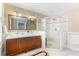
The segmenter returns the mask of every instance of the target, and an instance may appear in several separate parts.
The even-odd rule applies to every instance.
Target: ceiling
[[[49,16],[51,16],[57,13],[62,11],[66,11],[79,6],[79,4],[75,3],[11,3],[11,5],[12,5],[26,9],[36,12]]]

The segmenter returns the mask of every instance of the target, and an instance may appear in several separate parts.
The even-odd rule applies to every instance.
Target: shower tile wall
[[[41,24],[37,27],[44,28],[45,32],[46,30],[46,35],[47,43],[46,41],[47,45],[47,48],[51,48],[62,49],[66,48],[66,39],[67,35],[66,37],[67,32],[68,22],[66,20],[67,18],[62,17],[58,17],[54,18],[56,17],[50,18],[49,17],[45,19],[44,20],[42,23],[40,21]],[[39,20],[42,21],[44,19]],[[41,26],[46,25],[43,27]],[[46,21],[45,22],[45,20],[46,20]],[[41,28],[41,30],[42,30],[42,29]]]

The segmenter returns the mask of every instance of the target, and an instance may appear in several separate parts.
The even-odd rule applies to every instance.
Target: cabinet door
[[[17,39],[8,39],[10,40],[6,40],[6,55],[13,55],[17,53],[18,48],[18,44]]]
[[[29,47],[31,43],[30,44],[29,37],[24,37],[26,38],[21,38],[17,39],[20,41],[18,41],[19,43],[19,52],[24,52],[29,50]]]
[[[40,48],[42,43],[41,42],[41,37],[39,36],[34,36],[36,37],[31,37],[32,40],[31,43],[34,49],[35,48]]]
[[[37,48],[41,46],[41,42],[40,39],[41,41],[40,37],[38,37],[34,36],[36,37],[31,37],[19,38],[19,52],[23,52],[31,50]]]

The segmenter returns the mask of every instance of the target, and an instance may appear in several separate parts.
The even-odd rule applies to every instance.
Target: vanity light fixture
[[[19,12],[18,16],[22,16],[21,12],[20,14]]]
[[[37,17],[33,16],[31,17],[34,19]]]
[[[36,17],[34,16],[32,16],[31,20],[34,21]]]
[[[20,13],[18,13],[14,11],[13,14],[13,15],[22,16],[22,14]]]
[[[28,16],[28,18],[33,19],[37,18],[34,16]]]
[[[17,15],[16,12],[13,12],[13,15]]]
[[[35,19],[37,17],[33,16],[28,16],[29,19]]]
[[[31,20],[33,20],[37,17],[33,16],[29,16],[27,17]]]
[[[33,18],[31,17],[33,16],[28,16],[29,19]]]

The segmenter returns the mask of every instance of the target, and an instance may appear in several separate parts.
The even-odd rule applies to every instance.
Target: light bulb
[[[16,15],[16,12],[13,12],[13,15]]]
[[[31,17],[34,19],[37,17],[33,16]]]
[[[22,16],[23,15],[19,13],[18,16]]]
[[[28,18],[32,18],[32,16],[28,16]]]

